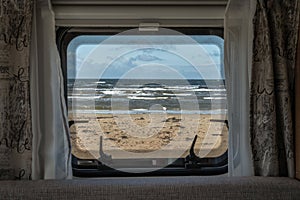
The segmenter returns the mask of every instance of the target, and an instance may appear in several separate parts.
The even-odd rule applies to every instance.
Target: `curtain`
[[[55,41],[55,22],[54,15],[51,8],[51,4],[50,0],[37,0],[36,5],[33,22],[31,58],[31,83],[32,121],[33,143],[32,179],[62,179],[71,178],[72,174],[71,167],[71,151],[65,98],[64,99],[63,78],[60,64],[60,60]]]
[[[252,160],[250,141],[249,128],[249,82],[251,73],[252,43],[253,34],[252,21],[255,10],[255,1],[245,0],[230,0],[228,3],[225,15],[225,25],[224,29],[225,37],[225,59],[224,64],[225,68],[226,84],[228,107],[229,135],[228,160],[229,167],[228,170],[229,176],[249,176],[253,175]]]
[[[72,177],[71,168],[71,154],[66,109],[62,81],[63,79],[60,66],[60,61],[55,43],[55,25],[54,16],[51,10],[51,6],[50,1],[39,0],[5,1],[0,0],[0,7],[0,119],[1,123],[0,128],[0,179],[63,179]]]
[[[299,27],[298,30],[298,41],[297,54],[296,59],[297,57],[295,72],[295,114],[296,118],[295,121],[296,125],[295,129],[296,133],[296,144],[295,142],[296,148],[296,179],[297,177],[300,181],[300,28]],[[300,21],[299,23],[299,26],[300,27]]]
[[[30,98],[30,68],[29,61],[32,17],[33,1],[29,0],[17,1],[1,1],[0,2],[0,179],[30,179],[31,175],[32,145],[32,132],[31,121]]]
[[[294,148],[294,119],[293,112],[294,104],[293,100],[294,90],[294,74],[299,18],[299,0],[287,0],[283,1],[275,0],[258,0],[254,21],[253,59],[251,84],[250,125],[251,142],[255,175],[264,176],[285,176],[294,177],[295,173]]]

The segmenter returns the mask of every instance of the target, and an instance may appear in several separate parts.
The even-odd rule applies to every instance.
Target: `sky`
[[[170,40],[171,45],[164,38],[156,39],[143,37],[139,42],[147,41],[160,40],[153,46],[140,44],[134,47],[123,42],[129,38],[125,36],[119,44],[108,42],[106,43],[102,41],[108,36],[82,36],[74,39],[70,44],[68,50],[68,78],[76,78],[118,79],[122,78],[127,79],[192,79],[223,79],[223,73],[222,56],[223,39],[216,36],[192,36],[196,43],[182,44],[178,44],[181,39],[180,35],[175,39],[176,43]],[[74,43],[72,48],[72,43]]]

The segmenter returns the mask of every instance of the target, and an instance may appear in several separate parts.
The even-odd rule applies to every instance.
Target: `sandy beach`
[[[221,155],[227,150],[228,136],[228,131],[224,121],[224,116],[218,115],[207,115],[187,114],[183,115],[177,114],[151,114],[144,113],[128,115],[122,114],[117,115],[107,114],[96,115],[90,114],[71,115],[69,118],[75,120],[75,124],[71,126],[70,130],[72,145],[72,153],[79,158],[99,158],[99,153],[100,135],[103,139],[103,151],[111,155],[115,158],[124,158],[129,157],[133,158],[156,157],[158,158],[179,156],[184,157],[188,154],[189,149],[195,136],[198,135],[197,141],[195,147],[195,152],[201,157],[216,157]]]

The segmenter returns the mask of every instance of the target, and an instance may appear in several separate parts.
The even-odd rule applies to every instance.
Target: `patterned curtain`
[[[31,121],[29,79],[29,55],[33,4],[33,0],[0,0],[0,179],[30,179],[31,169],[32,153],[31,155],[32,140]]]
[[[296,138],[295,137],[296,143],[295,141],[296,149],[295,147],[296,155],[296,178],[300,180],[300,23],[299,21],[298,40],[296,61],[295,76],[295,118],[296,116],[295,122],[296,122],[295,126],[295,130]]]
[[[294,72],[297,44],[297,40],[299,20],[299,0],[257,0],[257,7],[254,19],[253,63],[252,65],[250,119],[250,124],[251,142],[253,155],[255,175],[264,176],[286,176],[295,177],[294,146]]]

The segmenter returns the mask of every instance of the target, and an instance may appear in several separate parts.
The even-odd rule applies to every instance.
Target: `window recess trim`
[[[226,4],[220,4],[212,5],[208,4],[202,5],[193,4],[189,5],[157,5],[153,4],[147,5],[101,5],[83,4],[85,5],[77,4],[54,4],[53,9],[55,16],[56,26],[75,27],[133,27],[140,23],[156,22],[166,27],[176,26],[181,27],[193,26],[194,27],[223,27]]]
[[[228,150],[220,156],[215,158],[202,158],[208,162],[202,163],[197,167],[189,168],[185,166],[186,158],[178,158],[173,163],[162,169],[150,172],[142,173],[129,173],[116,170],[104,165],[98,159],[80,159],[73,155],[72,156],[72,161],[73,175],[77,177],[121,177],[144,176],[174,176],[199,175],[203,176],[212,175],[220,175],[228,172]],[[123,27],[113,28],[103,28],[67,27],[58,27],[56,32],[57,34],[57,44],[61,59],[61,64],[64,77],[67,77],[67,50],[69,44],[75,37],[83,35],[98,35],[117,34],[128,29]],[[186,28],[180,27],[171,27],[175,30],[189,35],[215,35],[223,38],[223,28],[208,28],[190,27]],[[65,94],[66,104],[67,102],[67,78],[65,78],[64,81]],[[138,28],[137,24],[134,28]],[[70,126],[74,123],[70,122]],[[119,159],[113,159],[117,161]]]
[[[228,2],[228,0],[188,0],[184,1],[180,0],[162,0],[164,1],[158,0],[84,0],[86,1],[78,0],[51,0],[53,6],[66,5],[211,5],[222,6],[226,6]]]

